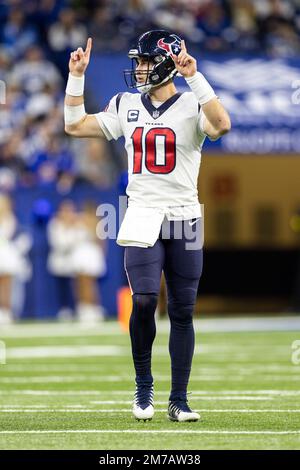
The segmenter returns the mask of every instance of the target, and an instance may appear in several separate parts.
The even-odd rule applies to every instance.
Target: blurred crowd
[[[125,52],[140,33],[151,28],[164,28],[173,30],[185,37],[191,50],[205,51],[213,53],[229,52],[264,52],[276,57],[297,55],[300,51],[300,0],[154,0],[150,2],[146,0],[8,0],[0,3],[0,78],[6,85],[6,102],[0,105],[0,190],[11,190],[19,184],[27,186],[44,185],[55,185],[58,191],[67,194],[78,181],[86,181],[100,188],[109,188],[115,183],[122,166],[111,144],[100,141],[78,141],[66,137],[63,130],[62,105],[70,51],[85,44],[88,35],[93,37],[94,52],[104,53]],[[92,97],[86,96],[89,112],[95,112]]]
[[[98,281],[107,275],[107,265],[106,261],[107,249],[105,241],[98,238],[96,229],[99,221],[96,215],[96,204],[91,201],[86,201],[79,207],[71,200],[66,198],[61,201],[55,214],[47,219],[46,234],[48,249],[40,250],[39,257],[49,273],[53,278],[53,288],[57,301],[57,318],[64,321],[76,320],[93,324],[105,318],[107,312],[103,306]],[[25,302],[26,290],[33,274],[33,270],[37,269],[36,262],[36,256],[33,252],[37,253],[37,234],[20,223],[15,214],[11,198],[6,194],[0,193],[0,325],[8,324],[22,316]]]
[[[48,225],[48,239],[50,248],[48,260],[48,270],[55,278],[59,305],[58,318],[64,320],[73,319],[75,315],[80,322],[94,322],[105,317],[105,310],[101,303],[100,294],[97,284],[97,279],[103,277],[106,273],[106,263],[105,256],[106,246],[103,240],[97,239],[96,228],[98,222],[95,205],[91,203],[85,203],[79,212],[72,200],[62,200],[56,215],[50,221]]]
[[[63,104],[66,72],[68,65],[69,49],[82,44],[86,37],[86,27],[77,23],[75,11],[64,8],[64,2],[12,2],[0,3],[0,78],[1,82],[0,111],[0,191],[11,192],[19,187],[53,187],[63,195],[69,194],[75,185],[85,182],[101,189],[111,188],[115,184],[120,168],[110,144],[100,140],[82,140],[70,139],[64,134]],[[66,36],[64,45],[62,35],[58,31],[64,23],[66,28],[68,23],[73,24],[74,34],[70,31],[70,38]],[[93,109],[93,101],[87,93],[86,99],[89,112],[99,112],[99,107]],[[61,53],[61,47],[67,47]],[[52,9],[51,15],[47,8]]]
[[[125,51],[137,35],[149,29],[160,28],[170,29],[182,35],[199,49],[210,51],[263,51],[276,55],[291,55],[299,53],[300,9],[300,0],[126,0],[10,0],[1,5],[0,20],[3,26],[2,41],[14,57],[22,55],[28,46],[36,42],[43,43],[45,47],[55,55],[55,60],[59,63],[59,56],[85,42],[88,35],[94,37],[94,47],[97,52]]]
[[[293,57],[300,54],[300,0],[68,0],[0,0],[0,249],[0,316],[7,318],[12,308],[11,297],[12,282],[18,279],[23,283],[31,277],[29,256],[31,241],[25,232],[19,229],[10,198],[20,188],[51,188],[63,198],[68,198],[74,188],[82,183],[103,190],[115,187],[125,163],[115,145],[100,139],[71,139],[64,134],[63,103],[70,51],[85,44],[88,36],[93,37],[93,52],[102,54],[125,53],[139,34],[150,29],[170,29],[185,38],[191,53],[236,54],[264,53],[272,57]],[[97,297],[95,280],[105,272],[104,256],[95,237],[95,218],[88,207],[80,215],[69,200],[60,207],[48,226],[48,241],[51,252],[48,265],[49,271],[56,277],[62,317],[75,310],[65,294],[70,290],[68,283],[75,280],[78,294],[79,315],[90,317],[104,315],[99,309],[100,301]],[[86,109],[91,113],[99,112],[91,94],[86,90]]]

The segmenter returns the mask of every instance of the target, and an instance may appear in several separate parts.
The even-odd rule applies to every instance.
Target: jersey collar
[[[142,94],[141,97],[142,102],[144,106],[153,119],[157,119],[159,117],[173,105],[178,99],[181,95],[182,94],[178,92],[170,98],[163,103],[157,108],[153,105],[151,101],[148,93]]]

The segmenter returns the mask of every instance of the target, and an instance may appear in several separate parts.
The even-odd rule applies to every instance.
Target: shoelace
[[[170,411],[176,413],[182,412],[186,412],[190,413],[193,411],[189,408],[188,403],[186,400],[176,400],[176,402],[171,402],[170,405]]]
[[[153,389],[153,385],[149,386],[150,385],[136,385],[136,391],[134,395],[134,399],[136,404],[141,408],[144,409],[148,407],[149,405],[153,405],[153,398],[154,394]]]

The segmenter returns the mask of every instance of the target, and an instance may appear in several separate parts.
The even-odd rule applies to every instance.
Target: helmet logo
[[[171,55],[178,53],[180,49],[180,46],[178,45],[179,39],[176,35],[170,35],[175,39],[170,43],[168,43],[164,42],[164,38],[159,39],[157,43],[157,46],[169,53]]]

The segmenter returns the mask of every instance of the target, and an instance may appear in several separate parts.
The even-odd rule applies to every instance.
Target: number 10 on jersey
[[[143,136],[145,140],[144,153],[145,165],[148,171],[152,173],[165,174],[172,172],[176,164],[176,136],[173,130],[169,128],[152,128],[146,132],[145,137],[144,136],[144,127],[137,127],[131,136],[133,143],[133,174],[142,173],[143,146]],[[156,140],[158,136],[163,137],[164,139],[164,164],[157,164]]]

